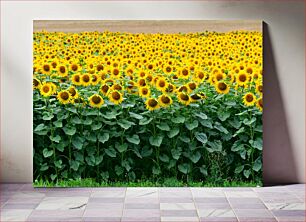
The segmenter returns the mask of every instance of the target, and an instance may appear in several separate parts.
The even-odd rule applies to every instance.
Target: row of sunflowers
[[[50,180],[66,178],[85,178],[92,177],[105,180],[132,180],[156,177],[175,177],[183,180],[187,178],[202,181],[214,178],[243,180],[260,178],[261,168],[262,138],[261,119],[263,106],[262,41],[262,34],[258,32],[239,31],[226,33],[209,32],[178,34],[140,34],[112,32],[93,32],[71,33],[49,32],[34,32],[33,53],[34,133],[34,149],[35,177]]]

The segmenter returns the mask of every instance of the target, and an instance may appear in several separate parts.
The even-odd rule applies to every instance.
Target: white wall
[[[265,77],[265,93],[265,105],[264,166],[265,182],[270,183],[305,182],[305,91],[305,13],[305,7],[303,1],[210,1],[155,1],[135,2],[119,1],[112,2],[102,1],[91,2],[87,1],[47,1],[43,2],[35,1],[1,1],[1,167],[1,182],[32,182],[32,63],[32,21],[42,19],[52,19],[106,20],[110,19],[121,20],[125,19],[182,20],[206,19],[213,20],[241,19],[262,20],[268,24],[268,33],[263,34],[270,36],[265,42],[271,43],[268,48],[265,66],[270,73],[271,78]],[[266,71],[265,76],[270,75]]]

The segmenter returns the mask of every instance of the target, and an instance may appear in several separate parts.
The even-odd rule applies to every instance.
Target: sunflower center
[[[142,94],[147,95],[148,93],[148,89],[144,88],[142,90]]]
[[[70,88],[69,91],[71,95],[71,96],[75,96],[76,94],[76,92],[74,88]]]
[[[165,104],[169,104],[170,102],[170,98],[166,96],[162,96],[161,101]]]
[[[95,104],[99,104],[101,102],[101,98],[100,97],[95,95],[95,96],[92,97],[92,102]]]
[[[190,97],[195,100],[199,100],[201,98],[198,94],[194,94]]]
[[[252,102],[254,98],[253,99],[253,95],[249,94],[246,96],[246,101],[248,102]]]
[[[65,73],[66,69],[64,66],[61,66],[60,69],[59,69],[61,73]]]
[[[172,68],[171,70],[171,67],[167,67],[166,70],[166,72],[171,72]]]
[[[119,70],[118,69],[114,69],[113,72],[114,75],[118,75],[119,74]]]
[[[60,95],[61,99],[66,100],[70,99],[69,98],[69,96],[68,92],[62,92]]]
[[[43,92],[48,93],[50,89],[49,86],[44,86],[43,88]]]
[[[97,66],[97,71],[100,71],[104,69],[104,67],[100,64],[98,65]]]
[[[76,64],[73,64],[71,67],[72,70],[75,71],[79,68],[78,67]]]
[[[245,74],[243,74],[239,76],[239,80],[242,82],[245,82],[246,80],[247,79]]]
[[[183,101],[189,101],[189,96],[185,94],[181,94],[180,97]]]
[[[187,91],[187,87],[186,86],[182,86],[179,88],[179,92],[184,92],[182,91],[186,92]]]
[[[149,106],[151,107],[155,107],[159,104],[158,103],[155,99],[150,99],[148,103]]]
[[[262,108],[263,106],[263,101],[264,100],[260,99],[258,101],[259,106]]]
[[[218,88],[221,90],[226,90],[227,89],[227,85],[224,83],[222,82],[218,84]]]
[[[144,79],[140,79],[139,82],[140,87],[141,86],[145,86],[146,84]]]
[[[39,82],[35,79],[33,79],[33,82],[34,86],[38,86],[39,84]]]
[[[196,89],[196,84],[194,83],[189,83],[189,88],[192,90]]]
[[[120,94],[117,92],[113,92],[112,94],[112,98],[115,100],[119,100],[120,98]]]
[[[188,74],[188,70],[187,69],[183,69],[182,72],[183,76],[187,76]]]
[[[122,90],[122,87],[120,85],[116,84],[115,86],[114,84],[114,89],[117,90]]]
[[[102,91],[105,93],[107,93],[109,89],[109,86],[107,85],[103,85],[102,87]]]
[[[258,91],[261,92],[263,91],[263,86],[261,85],[258,86]]]
[[[80,79],[79,75],[78,75],[74,76],[74,78],[75,82],[79,82],[80,80]]]
[[[222,74],[218,74],[217,73],[216,78],[218,81],[223,79],[223,75]]]
[[[95,82],[97,81],[97,78],[94,74],[92,77],[92,81]]]
[[[165,87],[166,84],[165,83],[162,79],[160,82],[159,80],[159,86],[161,87]]]
[[[201,71],[198,75],[199,78],[202,79],[204,78],[204,75]]]
[[[88,75],[84,75],[82,78],[83,81],[85,82],[89,82],[90,79]]]
[[[153,65],[151,64],[148,66],[148,69],[151,69],[149,70],[153,69]]]
[[[50,72],[50,66],[46,64],[46,65],[43,66],[44,71],[48,72],[49,70]]]

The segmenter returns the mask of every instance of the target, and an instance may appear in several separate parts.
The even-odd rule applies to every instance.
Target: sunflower
[[[180,103],[181,103],[187,106],[188,105],[190,104],[191,100],[190,96],[188,94],[181,92],[177,95],[177,97],[178,99]]]
[[[91,82],[92,85],[96,85],[100,83],[100,79],[101,80],[99,75],[96,74],[92,74],[91,77],[92,77]]]
[[[257,98],[256,104],[257,108],[261,111],[263,110],[263,100],[261,96],[258,100]]]
[[[139,90],[139,94],[141,97],[145,97],[146,98],[150,96],[151,92],[149,88],[150,87],[144,86],[146,87],[140,87]]]
[[[118,68],[114,68],[111,70],[111,74],[113,78],[118,79],[121,77],[121,74],[119,69]]]
[[[52,94],[52,85],[49,83],[43,83],[40,88],[40,92],[42,96],[47,97],[51,96]]]
[[[166,107],[172,104],[172,102],[173,102],[171,97],[167,95],[163,94],[164,95],[160,95],[158,98],[159,103],[162,107]]]
[[[164,78],[159,78],[156,83],[156,88],[161,91],[165,92],[168,86],[168,84]]]
[[[100,92],[106,96],[107,96],[109,92],[111,87],[109,85],[105,84],[103,84],[100,88]]]
[[[184,79],[188,79],[190,75],[190,72],[188,68],[182,68],[179,73],[179,77]]]
[[[55,83],[51,82],[50,83],[52,91],[52,95],[55,94],[57,89],[57,85]]]
[[[99,108],[104,104],[104,100],[103,99],[100,95],[96,94],[93,95],[88,98],[90,106],[94,108]]]
[[[173,67],[169,65],[168,65],[164,67],[163,72],[168,75],[170,75],[173,71]]]
[[[195,102],[201,100],[202,98],[202,96],[200,94],[196,93],[197,94],[193,94],[189,97],[191,97],[191,102]]]
[[[189,82],[187,85],[188,91],[189,93],[196,89],[197,88],[197,84],[193,82]]]
[[[81,77],[81,82],[83,86],[87,86],[91,84],[91,79],[92,81],[91,74],[82,74]]]
[[[78,98],[79,95],[76,88],[73,86],[71,86],[68,90],[72,98],[74,98],[74,99]]]
[[[111,88],[112,90],[116,90],[119,91],[123,90],[123,87],[119,84],[114,84]]]
[[[256,102],[256,98],[254,94],[249,92],[250,93],[246,93],[243,97],[243,101],[246,106],[253,106]]]
[[[58,99],[61,104],[68,104],[70,101],[72,99],[70,94],[68,90],[62,90],[64,91],[60,91],[57,96]]]
[[[238,85],[242,86],[246,85],[248,81],[248,77],[247,74],[243,73],[239,73],[236,79],[236,80],[238,84]]]
[[[108,94],[108,97],[110,101],[117,105],[121,103],[123,101],[123,97],[121,93],[116,90]]]
[[[158,109],[160,107],[158,102],[157,100],[153,98],[150,98],[146,100],[145,105],[146,103],[146,108],[151,111]]]
[[[226,83],[222,82],[216,82],[215,87],[216,91],[220,94],[225,94],[229,93],[230,88]]]
[[[256,92],[260,94],[260,96],[263,92],[263,88],[262,84],[256,84]]]
[[[33,89],[39,89],[41,85],[41,83],[39,79],[35,78],[33,78]]]
[[[82,83],[81,82],[81,78],[80,74],[74,74],[73,76],[72,74],[71,81],[74,85],[80,86]]]
[[[43,74],[50,75],[52,70],[52,68],[50,64],[46,63],[42,65],[41,69]]]
[[[79,67],[77,63],[74,63],[70,64],[70,70],[74,72],[77,72],[79,69]]]
[[[137,81],[137,85],[140,87],[142,87],[146,86],[146,79],[142,78],[141,78]]]
[[[68,70],[65,65],[59,65],[57,68],[59,76],[64,77],[68,76]]]

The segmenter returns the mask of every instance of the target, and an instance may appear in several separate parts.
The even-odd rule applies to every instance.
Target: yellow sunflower
[[[72,99],[70,94],[68,90],[62,90],[64,91],[60,91],[57,96],[58,99],[61,104],[68,104],[70,101]]]
[[[91,84],[91,80],[92,80],[91,74],[82,74],[81,77],[81,83],[83,86],[87,86]]]
[[[180,103],[181,103],[187,106],[190,104],[191,100],[190,96],[188,94],[181,92],[179,93],[178,93],[177,97]]]
[[[150,96],[151,92],[149,88],[150,87],[144,86],[146,87],[140,87],[139,90],[139,94],[141,97],[148,98]]]
[[[51,96],[52,94],[52,85],[49,83],[43,83],[40,88],[40,92],[42,96],[47,97]]]
[[[146,100],[145,105],[146,103],[146,108],[151,111],[158,109],[160,107],[158,102],[157,100],[153,98],[150,98]]]
[[[253,106],[256,102],[256,98],[254,94],[250,92],[248,93],[246,93],[243,98],[243,101],[246,106]]]
[[[57,68],[57,69],[59,76],[64,77],[68,76],[68,70],[65,65],[59,65]]]
[[[173,102],[171,97],[165,94],[161,95],[158,97],[158,99],[160,106],[165,107],[166,107],[172,104]]]
[[[226,83],[222,82],[216,82],[215,87],[216,91],[220,94],[225,94],[229,93],[230,88]]]
[[[93,75],[90,77],[92,77],[91,82],[92,85],[96,85],[100,83],[100,79],[101,80],[99,75],[95,74],[91,74]]]
[[[182,68],[179,73],[179,77],[184,79],[188,79],[190,75],[190,72],[188,68]]]
[[[168,85],[167,81],[163,78],[159,78],[156,83],[156,88],[161,91],[164,92],[165,92],[168,86]]]
[[[72,74],[71,81],[74,85],[78,86],[82,85],[81,78],[80,74],[74,74],[73,76]]]
[[[256,104],[257,108],[261,111],[263,110],[263,100],[261,96],[258,100],[257,98]]]
[[[121,103],[123,101],[123,97],[121,93],[119,91],[115,90],[108,94],[108,97],[111,102],[117,105]]]
[[[79,95],[76,88],[73,86],[71,86],[71,88],[70,86],[68,90],[72,98],[76,99],[76,97],[77,99]]]
[[[106,96],[107,96],[110,90],[110,86],[106,85],[108,84],[103,84],[100,88],[100,92]]]
[[[100,95],[96,94],[95,94],[91,96],[90,96],[88,100],[89,100],[89,103],[91,107],[95,108],[99,108],[104,104],[104,100],[103,99]]]
[[[35,78],[33,78],[33,89],[39,89],[41,87],[41,83],[39,79]]]
[[[237,85],[244,86],[248,83],[248,77],[246,73],[240,73],[237,75],[236,82],[239,84]]]
[[[41,69],[43,74],[50,75],[52,70],[52,68],[50,64],[46,63],[42,65]]]

